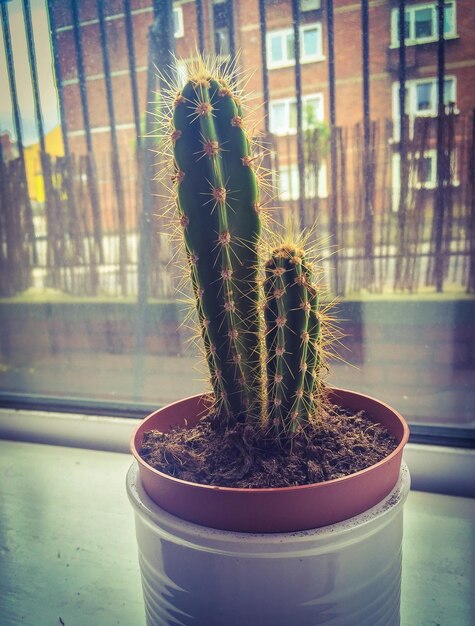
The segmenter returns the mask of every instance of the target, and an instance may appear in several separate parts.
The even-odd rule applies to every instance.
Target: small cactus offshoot
[[[316,287],[312,283],[312,268],[307,264],[303,250],[291,245],[283,245],[274,249],[270,258],[265,265],[265,300],[267,383],[267,410],[270,423],[278,439],[289,438],[309,422],[316,413],[316,401],[318,396],[319,374],[318,370],[319,356],[320,322],[318,312],[318,295]]]
[[[215,424],[227,427],[238,421],[244,421],[272,433],[279,442],[291,440],[294,434],[313,421],[316,415],[320,387],[319,360],[320,327],[317,290],[312,281],[312,271],[300,246],[287,244],[275,246],[268,260],[261,263],[260,175],[252,153],[252,143],[246,130],[240,98],[233,80],[215,66],[211,68],[200,59],[190,69],[187,83],[173,95],[165,128],[172,150],[174,194],[190,272],[195,303],[215,400]]]

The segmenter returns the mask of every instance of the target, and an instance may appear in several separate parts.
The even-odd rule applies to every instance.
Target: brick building
[[[110,149],[110,112],[108,108],[99,19],[95,0],[86,0],[77,3],[79,29],[73,29],[74,0],[57,0],[53,6],[68,135],[72,152],[78,156],[86,151],[84,102],[87,98],[91,143],[100,167],[102,155]],[[267,73],[269,88],[269,129],[275,136],[280,174],[279,193],[281,201],[293,201],[299,196],[299,180],[296,157],[296,119],[295,56],[291,0],[268,0],[266,26]],[[133,155],[136,141],[130,73],[130,62],[124,6],[130,4],[139,105],[143,117],[146,109],[148,30],[154,16],[152,0],[104,1],[107,45],[109,56],[117,141],[121,155]],[[369,0],[369,88],[370,118],[382,129],[387,120],[394,124],[389,133],[380,132],[376,141],[385,147],[398,145],[399,87],[398,3],[393,0]],[[259,126],[263,131],[263,69],[261,63],[261,32],[258,0],[220,1],[202,0],[205,50],[225,54],[239,49],[241,69],[252,71],[248,84],[257,106],[261,105]],[[406,55],[406,109],[412,129],[415,120],[435,116],[437,112],[437,0],[407,0],[405,13]],[[361,4],[352,0],[334,0],[335,104],[336,125],[347,130],[357,148],[358,141],[353,128],[363,120],[362,48]],[[304,125],[320,128],[322,138],[329,124],[329,80],[327,12],[324,0],[301,0],[300,49]],[[447,0],[444,14],[445,60],[444,101],[460,120],[466,118],[475,107],[475,6],[464,0]],[[198,32],[197,2],[177,0],[173,10],[176,50],[179,59],[188,59],[197,48]],[[432,138],[414,158],[419,160],[415,184],[427,189],[435,186],[436,164],[435,140],[432,128]],[[326,198],[330,186],[327,150],[322,149],[318,164],[318,179],[306,183],[306,197]],[[388,161],[393,190],[399,178],[398,150],[394,150]],[[78,31],[81,45],[86,91],[82,96],[78,68]],[[358,176],[354,173],[348,176],[355,183]]]

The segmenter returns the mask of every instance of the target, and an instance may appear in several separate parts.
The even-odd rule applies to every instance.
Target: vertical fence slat
[[[136,63],[133,21],[131,11],[130,0],[124,0],[123,6],[126,38],[127,46],[127,52],[131,93],[132,98],[133,114],[135,129],[137,151],[141,150],[142,134],[140,124],[140,115],[139,96],[136,71]]]
[[[298,203],[300,228],[306,227],[305,204],[306,191],[305,188],[305,168],[303,142],[303,125],[302,88],[301,55],[300,25],[301,21],[300,0],[291,0],[292,8],[295,65],[294,74],[296,98],[296,108],[297,130],[296,136],[297,142],[297,158],[299,189]]]
[[[336,100],[335,77],[335,58],[334,35],[334,11],[333,0],[327,0],[327,31],[328,53],[329,108],[330,112],[330,137],[331,159],[331,182],[330,205],[330,228],[331,244],[334,248],[335,252],[333,256],[334,268],[332,279],[332,287],[335,295],[340,295],[339,262],[339,252],[338,248],[339,244],[338,231],[338,183],[337,152],[336,119]]]
[[[230,55],[234,59],[236,55],[236,36],[235,13],[234,0],[226,0],[226,8],[229,30]]]
[[[99,22],[100,37],[106,93],[110,132],[113,182],[114,191],[117,205],[118,227],[119,251],[119,271],[121,290],[123,295],[127,295],[127,263],[128,259],[127,248],[125,214],[125,204],[123,184],[116,128],[116,122],[114,100],[111,75],[107,36],[104,11],[104,6],[102,0],[97,0],[97,7]]]
[[[268,135],[270,131],[269,108],[269,80],[267,64],[267,22],[266,15],[267,11],[266,6],[266,0],[259,0],[259,20],[261,44],[261,55],[262,75],[263,91],[264,113],[264,120],[265,134]]]
[[[406,0],[399,0],[398,13],[398,30],[399,64],[398,72],[399,82],[398,98],[399,102],[399,159],[400,164],[399,173],[399,182],[398,223],[394,288],[401,288],[401,277],[403,270],[403,265],[406,254],[406,221],[407,209],[406,205],[408,189],[408,156],[407,145],[408,135],[406,111],[406,41],[405,26]]]
[[[365,226],[364,230],[365,234],[364,249],[365,253],[365,274],[367,286],[371,288],[374,281],[374,264],[373,260],[374,232],[374,211],[372,193],[372,189],[374,182],[374,166],[370,159],[373,152],[370,148],[371,135],[370,120],[370,71],[369,67],[370,57],[369,35],[370,31],[369,26],[369,21],[368,0],[362,0],[361,14],[362,32],[362,63],[363,85],[363,120],[364,140],[363,163],[364,180],[363,183],[363,203],[364,208],[363,213],[365,222]]]
[[[196,14],[197,18],[198,40],[198,44],[199,51],[202,55],[205,50],[204,20],[203,11],[203,4],[202,0],[195,0]]]
[[[81,106],[87,149],[87,172],[88,188],[93,218],[93,235],[99,258],[100,263],[104,263],[102,223],[97,178],[97,170],[94,157],[92,140],[86,79],[84,67],[84,60],[79,12],[77,0],[71,0],[71,5],[73,21],[73,33],[75,44],[76,61],[77,71],[80,93]]]
[[[58,102],[62,140],[65,158],[65,167],[61,176],[61,180],[64,181],[68,214],[68,230],[71,235],[74,248],[74,254],[76,258],[82,258],[83,254],[83,243],[81,240],[81,233],[80,222],[78,218],[75,198],[73,168],[68,133],[67,117],[65,109],[63,84],[62,81],[62,72],[57,39],[55,11],[52,0],[48,0],[47,7],[50,29],[54,69],[55,83],[58,95]]]
[[[443,240],[445,209],[445,198],[446,192],[444,172],[445,168],[446,119],[444,97],[445,69],[445,50],[444,21],[445,5],[444,0],[438,0],[437,7],[438,40],[437,45],[437,109],[438,113],[437,126],[437,183],[436,200],[434,210],[434,266],[436,291],[440,293],[443,289],[444,265],[444,257]],[[446,160],[450,164],[450,154]]]

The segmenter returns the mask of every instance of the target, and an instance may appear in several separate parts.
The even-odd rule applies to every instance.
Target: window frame
[[[406,81],[406,100],[407,104],[406,113],[409,119],[413,121],[417,117],[433,117],[437,116],[437,77],[430,77],[413,79]],[[392,83],[392,115],[394,131],[394,138],[398,140],[399,134],[399,124],[400,120],[399,101],[399,82],[397,81]],[[429,109],[425,110],[416,110],[417,98],[417,86],[422,84],[432,84],[431,105]],[[448,100],[448,104],[445,104],[446,110],[451,102],[454,106],[454,112],[456,115],[459,111],[457,107],[457,77],[454,75],[446,75],[444,78],[444,97],[445,95],[445,82],[452,81],[452,91],[453,99]]]
[[[409,26],[409,36],[405,38],[405,46],[420,45],[434,42],[438,40],[437,9],[437,2],[427,2],[406,6],[405,13],[410,15]],[[424,37],[417,37],[415,34],[415,15],[417,11],[423,9],[432,9],[432,15],[433,35]],[[399,36],[398,27],[399,9],[396,7],[391,9],[391,23],[390,27],[391,33],[391,48],[399,48]],[[446,8],[449,4],[452,8],[452,23],[450,31],[445,32],[445,7],[444,10],[444,39],[448,39],[457,38],[456,0],[447,0],[444,4]]]
[[[297,132],[297,128],[292,128],[290,121],[291,106],[296,103],[296,97],[286,97],[288,98],[271,99],[269,102],[269,125],[271,133],[277,136],[295,135]],[[285,129],[278,128],[274,128],[272,117],[272,107],[279,105],[285,105],[286,111],[286,125]],[[307,102],[314,99],[318,99],[320,103],[319,107],[321,112],[317,117],[317,122],[324,122],[324,96],[322,92],[318,92],[316,93],[308,94],[302,97],[302,109],[304,109]],[[304,130],[308,129],[307,125],[304,120],[303,128]]]
[[[323,49],[323,31],[321,22],[314,22],[300,26],[299,32],[301,47],[300,62],[301,64],[317,62],[324,60]],[[272,61],[272,39],[276,37],[281,37],[284,52],[288,35],[293,35],[293,29],[291,28],[268,31],[266,37],[267,61],[267,69],[269,70],[295,66],[295,58],[290,59],[286,57],[283,61]],[[314,29],[318,32],[318,51],[316,54],[308,55],[305,54],[303,43],[303,36],[305,32]]]

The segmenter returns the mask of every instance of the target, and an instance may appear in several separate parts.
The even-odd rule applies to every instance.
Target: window
[[[457,156],[436,161],[438,92],[436,43],[408,46],[405,98],[411,135],[405,149],[411,153],[408,219],[403,224],[390,199],[399,192],[398,144],[386,140],[392,121],[398,133],[399,113],[398,73],[385,70],[388,57],[398,60],[397,35],[397,0],[369,2],[371,64],[370,135],[365,134],[362,88],[361,2],[335,2],[335,80],[326,63],[326,4],[320,0],[299,0],[302,12],[298,40],[302,63],[302,112],[298,112],[295,97],[295,49],[291,0],[266,0],[268,67],[262,67],[258,2],[248,11],[244,2],[214,1],[204,4],[205,47],[210,54],[241,50],[236,67],[246,86],[242,104],[246,126],[259,145],[254,162],[277,173],[271,187],[262,186],[260,201],[272,210],[268,226],[303,221],[305,228],[317,224],[310,254],[323,257],[322,286],[342,300],[335,317],[343,322],[342,363],[332,358],[328,383],[361,391],[389,402],[415,424],[467,430],[475,428],[475,298],[475,288],[470,203],[473,193],[470,157],[475,99],[475,53],[471,41],[475,0],[444,0],[444,37],[461,37],[447,42],[443,89],[446,108],[457,112],[447,120],[444,140]],[[68,2],[22,2],[3,2],[11,29],[13,70],[8,62],[8,41],[0,36],[0,323],[0,403],[6,394],[25,403],[35,395],[51,406],[86,403],[105,412],[127,405],[144,416],[147,409],[202,391],[206,371],[197,371],[193,337],[179,292],[181,259],[175,261],[178,247],[164,236],[170,180],[163,177],[162,145],[175,135],[169,128],[155,128],[155,113],[165,113],[164,100],[147,94],[147,87],[162,93],[155,68],[150,72],[148,31],[154,20],[153,2],[108,2],[106,21],[120,37],[109,51],[112,95],[108,93],[96,11],[80,11],[81,51]],[[199,2],[179,0],[169,5],[178,58],[178,83],[185,80],[184,65],[195,60]],[[437,0],[405,0],[405,42],[411,45],[437,40]],[[42,161],[23,14],[31,9],[47,160]],[[443,238],[434,239],[438,165],[444,188]],[[297,169],[297,116],[303,120],[304,188]],[[271,137],[267,142],[262,104],[267,86]],[[330,86],[336,97],[336,129],[329,127]],[[82,105],[80,60],[85,74],[89,117]],[[25,166],[21,163],[15,119],[21,120]],[[131,17],[135,47],[127,47],[126,18]],[[15,73],[18,104],[9,89],[9,70]],[[150,150],[141,121],[147,120],[156,157]],[[436,281],[435,259],[441,260],[442,293]],[[395,280],[396,265],[401,260],[401,284]],[[170,73],[159,55],[158,71]],[[64,156],[65,130],[71,161]],[[234,198],[237,186],[230,183],[230,198]],[[215,60],[225,69],[228,58]],[[412,246],[405,257],[405,241]]]
[[[406,82],[406,97],[405,102],[406,114],[413,119],[418,116],[434,116],[437,114],[438,98],[438,83],[437,78],[428,78],[426,79],[411,80]],[[457,100],[456,93],[456,81],[455,77],[447,77],[444,81],[444,102],[447,111],[450,105],[454,106]],[[398,138],[399,130],[399,83],[393,83],[393,119],[395,134]],[[453,112],[457,112],[456,108]]]
[[[316,10],[320,9],[321,5],[321,1],[319,0],[300,0],[300,10],[303,12],[309,11]]]
[[[294,65],[295,61],[294,42],[294,35],[292,29],[287,29],[267,33],[267,44],[268,66],[269,69]],[[300,27],[301,63],[317,61],[323,59],[322,48],[322,28],[320,23],[316,23]]]
[[[291,165],[280,168],[278,174],[278,191],[279,199],[283,201],[296,200],[300,197],[299,173],[297,164],[291,164]],[[319,169],[317,182],[315,172],[312,168],[306,168],[305,175],[305,198],[309,199],[314,198],[318,195],[319,199],[327,197],[326,164],[322,163]]]
[[[405,22],[404,26],[405,34],[405,41],[406,45],[412,45],[422,43],[426,43],[437,40],[438,36],[438,18],[437,2],[414,5],[405,8]],[[457,36],[456,35],[455,2],[446,2],[444,8],[444,37],[448,38]],[[393,8],[391,15],[391,45],[398,48],[399,42],[399,12],[398,8]]]
[[[276,100],[269,102],[269,119],[271,132],[277,135],[295,134],[297,130],[297,110],[295,97],[286,99]],[[323,94],[313,94],[302,97],[303,117],[303,125],[304,129],[309,128],[314,126],[316,122],[322,122],[324,118],[323,113]]]
[[[434,147],[423,152],[422,155],[418,152],[408,155],[409,165],[409,171],[408,175],[409,185],[412,189],[419,190],[428,190],[435,189],[437,185],[437,151]],[[393,197],[393,210],[397,211],[399,207],[400,175],[400,154],[393,154],[392,161]],[[459,186],[459,181],[457,173],[456,153],[455,150],[451,154],[449,166],[450,177],[449,184],[453,187]]]
[[[184,36],[183,10],[181,7],[173,8],[174,34],[175,38],[180,38]]]

